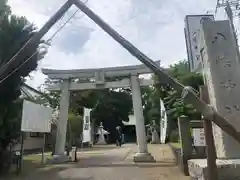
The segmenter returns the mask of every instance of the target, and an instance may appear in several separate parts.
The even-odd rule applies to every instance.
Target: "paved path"
[[[157,163],[137,164],[132,163],[133,156],[137,149],[136,145],[124,145],[123,147],[119,148],[109,146],[106,148],[99,148],[96,150],[93,149],[89,151],[79,152],[78,155],[80,157],[80,161],[76,164],[77,163],[73,163],[62,165],[57,165],[49,167],[44,168],[35,172],[29,174],[28,177],[16,178],[13,180],[43,180],[47,179],[54,180],[188,180],[188,178],[183,176],[179,171],[175,164],[171,151],[167,145],[149,145],[149,150],[156,159]]]
[[[179,169],[176,165],[175,157],[174,156],[171,149],[168,145],[149,145],[148,148],[149,152],[153,155],[156,161],[156,163],[147,164],[143,165],[143,164],[138,165],[138,166],[142,172],[143,172],[148,176],[148,180],[190,180],[190,177],[185,176],[181,173]],[[135,150],[136,152],[136,147]]]

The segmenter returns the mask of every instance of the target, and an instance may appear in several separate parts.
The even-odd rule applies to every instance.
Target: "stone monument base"
[[[142,162],[147,162],[145,163],[152,162],[156,162],[156,161],[153,156],[149,153],[136,153],[133,158],[133,160],[135,163]]]
[[[151,141],[150,144],[160,144],[160,142],[158,141]]]
[[[216,161],[218,172],[218,179],[221,180],[235,180],[240,179],[240,159],[229,159],[227,160],[218,160]],[[190,159],[192,160],[188,160],[189,175],[190,175],[192,179],[197,180],[208,180],[207,165],[207,160],[205,159]]]
[[[157,132],[155,131],[153,132],[152,133],[152,139],[151,144],[159,144],[160,142],[160,140]]]
[[[68,162],[73,161],[70,159],[72,158],[66,155],[53,155],[52,159],[48,159],[47,162],[47,164],[59,164]]]
[[[97,142],[96,145],[107,145],[106,141],[99,141],[101,142]]]

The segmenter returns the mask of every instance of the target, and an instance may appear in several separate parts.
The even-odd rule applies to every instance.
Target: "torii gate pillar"
[[[70,93],[69,90],[69,79],[64,79],[62,83],[61,92],[60,104],[60,108],[59,121],[57,125],[57,135],[56,139],[55,150],[53,158],[51,161],[54,163],[55,162],[57,163],[62,162],[66,162],[70,160],[68,156],[65,153],[65,148],[67,125],[68,118],[69,100]]]
[[[139,151],[134,157],[134,162],[151,162],[155,161],[153,156],[149,153],[148,154],[146,135],[145,126],[143,112],[142,101],[141,96],[140,85],[138,77],[138,75],[133,75],[132,74],[131,79],[132,96],[133,104],[134,114],[136,118],[136,128],[137,142]]]

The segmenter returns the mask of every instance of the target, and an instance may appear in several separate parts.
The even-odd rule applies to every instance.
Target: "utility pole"
[[[240,55],[238,43],[238,39],[234,24],[234,15],[235,15],[239,16],[240,14],[240,0],[217,0],[216,10],[215,11],[215,15],[217,12],[218,8],[224,8],[227,15],[229,22],[230,20],[230,25],[235,38],[236,47],[237,51],[237,55],[240,62]]]
[[[238,39],[235,28],[233,20],[233,12],[231,7],[229,1],[227,1],[226,4],[225,10],[227,15],[230,22],[230,26],[232,30],[233,34],[235,38],[236,47],[237,51],[238,59],[240,62],[240,56],[238,43]]]

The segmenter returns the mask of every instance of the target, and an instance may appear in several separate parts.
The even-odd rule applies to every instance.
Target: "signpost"
[[[205,139],[204,128],[193,128],[192,130],[193,134],[194,146],[206,146]]]
[[[46,107],[42,105],[36,104],[32,102],[24,100],[23,105],[22,114],[22,118],[21,129],[22,133],[21,152],[21,160],[20,171],[22,167],[23,150],[24,152],[23,143],[24,145],[23,141],[24,135],[23,137],[24,132],[37,132],[44,133],[43,143],[42,152],[42,164],[44,164],[44,158],[45,138],[45,133],[47,133],[51,132],[51,126],[52,112],[52,108]]]
[[[82,135],[83,133],[82,143],[90,142],[88,143],[91,144],[91,126],[90,117],[90,113],[92,109],[84,108],[84,112],[83,125],[83,130]]]
[[[42,105],[36,104],[32,102],[24,100],[23,105],[22,116],[21,131],[26,132],[39,132],[44,133],[51,132],[51,125],[50,121],[52,118],[52,108],[46,107]]]

